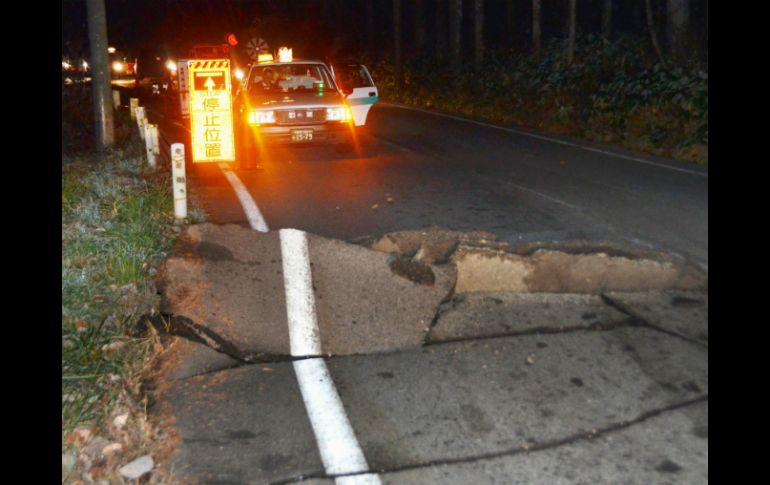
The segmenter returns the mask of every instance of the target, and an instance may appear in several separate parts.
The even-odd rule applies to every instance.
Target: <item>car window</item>
[[[319,89],[330,90],[336,90],[336,86],[325,67],[320,64],[292,64],[256,66],[252,69],[249,79],[248,94],[263,94],[286,93],[302,91],[310,91]]]
[[[335,66],[335,73],[336,79],[340,87],[344,89],[352,89],[360,87],[369,87],[373,86],[372,82],[363,66],[355,64]]]

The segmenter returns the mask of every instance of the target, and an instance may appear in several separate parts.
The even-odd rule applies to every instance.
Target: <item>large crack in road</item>
[[[309,257],[325,365],[368,463],[367,474],[378,473],[382,483],[453,482],[435,473],[509,476],[511,463],[535,455],[553,463],[553,453],[586,454],[574,466],[590,477],[585,461],[597,458],[591,447],[615,436],[632,449],[636,440],[650,440],[659,417],[685,428],[690,419],[683,410],[707,404],[707,278],[685,261],[635,248],[577,243],[507,246],[480,234],[468,235],[430,230],[413,234],[399,233],[370,242],[374,249],[309,236]],[[309,357],[290,355],[286,326],[281,261],[275,234],[258,234],[239,227],[206,225],[190,229],[160,275],[165,314],[146,317],[145,323],[171,336],[156,403],[157,412],[174,415],[181,437],[174,465],[202,483],[289,483],[311,479],[323,481],[357,480],[361,472],[329,473],[318,454],[292,366]],[[697,478],[703,470],[700,437],[674,439],[677,457],[661,459],[652,471],[640,461],[630,473],[642,482],[662,472]],[[458,292],[469,255],[490,253],[500,266],[511,265],[519,282],[493,291],[472,291],[473,283],[484,289],[496,276],[482,273],[486,265],[477,266]],[[547,279],[546,285],[571,292],[544,292],[538,265],[552,266],[543,256],[560,258],[563,277]],[[574,276],[593,277],[587,262],[599,262],[593,274],[601,284],[586,284]],[[602,466],[617,467],[625,459],[616,455]],[[695,446],[696,453],[682,453],[682,446]]]
[[[497,452],[454,459],[439,460],[407,466],[389,469],[380,469],[376,471],[383,475],[449,465],[468,464],[499,458],[512,457],[519,455],[526,455],[572,445],[591,440],[595,441],[614,433],[619,433],[633,426],[640,425],[651,419],[686,408],[708,402],[708,395],[703,395],[664,407],[646,412],[634,419],[628,421],[612,424],[600,429],[594,429],[563,438],[531,446],[527,445],[517,448]],[[287,485],[301,482],[305,482],[309,479],[323,479],[332,480],[346,475],[331,476],[322,474],[315,476],[303,476],[287,478],[270,482],[270,485]]]

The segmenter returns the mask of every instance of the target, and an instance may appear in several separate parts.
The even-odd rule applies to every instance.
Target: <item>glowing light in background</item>
[[[292,49],[286,47],[282,47],[278,49],[279,62],[292,62],[293,58],[293,56]]]
[[[172,60],[168,60],[166,63],[166,67],[170,72],[175,73],[177,69],[177,67],[176,62]]]
[[[108,47],[108,53],[110,54],[114,54],[116,52],[116,48],[114,47]]]
[[[236,79],[241,80],[244,78],[244,74],[243,70],[239,69],[236,69],[234,74]]]

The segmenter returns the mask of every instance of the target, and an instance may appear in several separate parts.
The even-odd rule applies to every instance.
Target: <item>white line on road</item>
[[[479,174],[473,174],[473,176],[484,179],[491,180],[511,186],[522,191],[529,192],[553,202],[581,212],[585,212],[584,208],[574,205],[562,200],[533,189],[525,187],[503,179]]]
[[[293,361],[294,368],[310,422],[312,426],[326,473],[332,475],[357,473],[362,475],[348,476],[346,483],[380,483],[379,477],[375,474],[375,480],[362,481],[354,479],[362,479],[368,475],[368,465],[350,424],[325,362],[322,357]]]
[[[292,362],[311,425],[313,429],[326,473],[330,475],[349,474],[359,474],[336,478],[335,483],[339,485],[380,485],[379,475],[369,473],[369,468],[323,358],[311,358]],[[317,356],[322,353],[315,305],[307,237],[305,232],[294,229],[280,229],[280,236],[291,356]]]
[[[380,475],[371,473],[362,450],[357,440],[327,366],[323,358],[316,357],[292,362],[303,400],[327,475],[347,475],[335,479],[335,485],[381,485]],[[321,346],[317,321],[307,238],[306,233],[295,229],[281,229],[279,233],[281,247],[291,354],[295,356],[321,356]],[[219,164],[235,191],[254,230],[265,232],[269,230],[255,202],[235,173],[225,164]]]
[[[300,390],[327,475],[346,475],[335,479],[335,485],[382,485],[378,474],[370,472],[367,462],[350,423],[325,361],[320,357],[316,357],[292,362]],[[306,232],[295,229],[282,229],[278,232],[280,237],[291,354],[294,356],[321,356],[321,345],[317,320]],[[256,203],[242,182],[226,163],[219,163],[220,167],[233,188],[253,229],[260,232],[268,232],[269,228]]]
[[[294,229],[280,229],[280,236],[281,250],[286,301],[287,318],[289,327],[290,347],[291,355],[299,357],[321,355],[321,346],[316,314],[308,247],[306,232]]]
[[[257,205],[237,175],[229,167],[226,163],[220,163],[219,166],[227,179],[233,188],[243,208],[247,218],[252,228],[257,231],[262,232],[268,232],[269,230],[265,220]]]
[[[578,148],[636,162],[704,177],[708,177],[708,173],[683,168],[612,152],[580,144],[545,136],[510,128],[461,117],[400,104],[380,102],[381,105],[420,112],[483,126],[534,138]]]
[[[374,138],[380,142],[386,145],[396,149],[399,151],[407,153],[414,153],[414,151],[408,148],[394,142],[389,141],[374,135],[370,135]]]

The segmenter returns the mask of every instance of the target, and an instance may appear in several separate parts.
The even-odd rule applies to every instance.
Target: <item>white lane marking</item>
[[[335,483],[339,485],[377,485],[381,483],[378,475],[369,473],[368,465],[347,416],[343,405],[323,358],[311,358],[292,362],[303,399],[327,475],[350,474],[359,474],[336,478]],[[316,356],[322,353],[315,305],[307,237],[304,231],[293,229],[280,229],[279,234],[280,238],[291,356]]]
[[[566,202],[560,199],[553,197],[541,192],[504,180],[496,179],[503,183],[514,187],[522,191],[529,192],[553,202],[567,207],[584,213],[585,209],[575,205]],[[486,178],[491,179],[491,177],[483,177]]]
[[[401,145],[384,139],[374,135],[370,135],[374,138],[380,142],[386,145],[396,149],[402,152],[409,153],[414,153],[414,151],[408,148]]]
[[[567,207],[581,212],[585,212],[584,208],[574,205],[562,200],[530,188],[525,187],[520,185],[503,179],[477,174],[473,174],[473,176],[484,179],[491,180],[507,185],[511,186],[522,191],[529,192],[553,202]]]
[[[220,163],[219,166],[233,188],[240,202],[250,224],[253,229],[260,232],[268,232],[269,230],[265,220],[260,211],[257,205],[237,175],[229,167],[226,163]]]
[[[571,142],[550,137],[531,133],[511,128],[496,125],[479,121],[409,106],[383,102],[379,103],[383,105],[407,110],[411,110],[465,122],[509,132],[538,139],[578,148],[640,163],[691,174],[703,177],[708,177],[708,173],[673,166],[644,159],[612,152]]]
[[[293,366],[303,400],[317,443],[326,473],[330,475],[347,474],[334,480],[336,485],[382,485],[378,474],[369,473],[368,464],[350,423],[323,357],[293,361]],[[293,229],[281,229],[279,233],[281,247],[291,351],[292,356],[321,355],[321,348],[315,306],[306,233]],[[265,232],[269,230],[255,202],[236,174],[223,162],[220,167],[233,187],[254,230]]]
[[[289,327],[290,346],[291,356],[321,356],[321,348],[315,306],[307,238],[305,232],[294,229],[280,229],[280,236],[281,250],[286,301],[287,318]]]
[[[335,482],[343,478],[345,483],[380,483],[379,476],[370,477],[368,465],[350,424],[325,362],[321,357],[294,361],[293,364],[301,392],[316,439],[325,470],[328,475],[345,474],[365,474],[338,478]]]

